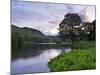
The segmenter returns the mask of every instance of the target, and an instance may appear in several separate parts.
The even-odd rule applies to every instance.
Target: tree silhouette
[[[76,33],[77,35],[79,30],[78,29],[80,26],[80,24],[82,21],[79,15],[74,13],[69,13],[64,16],[64,20],[59,24],[59,31],[60,37],[64,38],[65,39],[71,38],[69,39],[73,41],[73,37],[76,38],[74,37]]]

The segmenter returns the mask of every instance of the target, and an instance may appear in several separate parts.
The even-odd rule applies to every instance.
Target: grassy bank
[[[96,46],[95,41],[74,41],[72,45],[73,49],[84,49],[95,48],[95,44]]]
[[[67,71],[78,70],[82,70],[95,69],[96,67],[96,53],[95,46],[95,42],[91,41],[93,42],[83,41],[85,42],[80,41],[82,42],[77,42],[75,45],[75,42],[73,47],[74,49],[72,52],[60,54],[60,55],[52,59],[48,64],[48,66],[49,66],[51,71],[55,72],[56,71]]]

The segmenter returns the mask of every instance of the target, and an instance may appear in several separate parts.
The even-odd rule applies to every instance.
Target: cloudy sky
[[[57,35],[58,33],[59,23],[64,19],[64,15],[68,13],[78,13],[81,18],[83,21],[87,21],[92,22],[95,18],[95,6],[80,5],[76,5],[62,4],[46,3],[28,2],[30,1],[27,2],[27,1],[12,0],[12,12],[11,10],[12,14],[11,13],[12,17],[12,24],[13,24],[20,27],[29,27],[37,29],[44,33],[44,34],[49,35]]]

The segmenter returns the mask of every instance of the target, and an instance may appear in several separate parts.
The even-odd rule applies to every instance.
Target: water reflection
[[[49,60],[57,56],[61,53],[64,52],[68,52],[72,50],[69,48],[60,48],[62,49],[56,48],[58,49],[54,48],[54,49],[40,50],[40,54],[36,55],[38,56],[33,56],[26,58],[20,58],[20,57],[12,61],[11,68],[11,72],[15,74],[16,73],[29,73],[44,72],[49,72],[50,71],[47,65],[48,65],[48,61],[51,61]]]

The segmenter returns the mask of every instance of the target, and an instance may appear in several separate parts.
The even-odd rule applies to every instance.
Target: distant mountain
[[[18,27],[14,25],[11,25],[11,32],[15,34],[16,32],[20,34],[21,34],[21,37],[22,35],[24,40],[30,42],[28,41],[35,42],[46,42],[50,39],[48,37],[44,35],[41,31],[31,28],[25,27]]]
[[[49,36],[47,37],[51,40],[50,41],[54,42],[61,41],[61,38],[57,35],[53,36]]]

